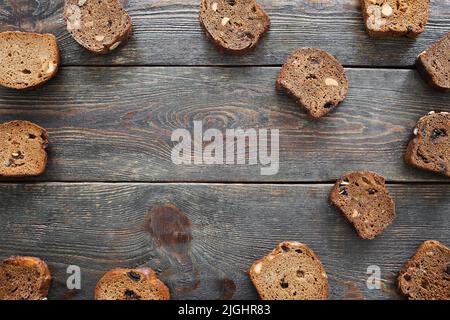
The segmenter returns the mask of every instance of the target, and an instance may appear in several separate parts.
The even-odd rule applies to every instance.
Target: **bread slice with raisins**
[[[39,300],[46,299],[51,282],[52,277],[49,269],[46,263],[38,258],[22,256],[17,256],[6,259],[0,263],[0,300]]]
[[[405,161],[410,165],[418,168],[442,174],[450,177],[450,113],[444,112],[437,113],[431,112],[418,120],[413,132],[414,136],[408,145],[405,157]]]
[[[338,179],[330,194],[330,200],[341,212],[344,216],[354,227],[361,238],[366,239],[372,239],[378,235],[392,223],[395,218],[395,205],[394,201],[389,194],[383,177],[375,173],[367,171],[355,171],[347,174]]]
[[[329,295],[329,288],[328,279],[325,270],[317,256],[308,246],[297,242],[286,241],[279,244],[270,254],[255,262],[251,267],[249,271],[249,275],[262,300],[321,300],[328,299]]]
[[[94,53],[101,54],[106,54],[114,50],[120,45],[126,42],[132,33],[132,21],[129,15],[118,0],[67,0],[64,9],[64,18],[66,22],[67,29],[75,40],[86,49]]]
[[[0,124],[0,176],[12,177],[29,176],[36,176],[42,174],[45,170],[47,159],[47,154],[46,150],[48,143],[48,136],[46,130],[39,126],[30,122],[29,121],[16,121]]]
[[[348,92],[348,81],[343,67],[338,60],[328,53],[322,50],[314,48],[300,48],[290,55],[280,71],[276,84],[277,90],[285,90],[308,114],[311,118],[316,119],[323,117],[335,109],[345,98]]]
[[[8,88],[17,89],[29,89],[37,87],[48,81],[56,75],[60,64],[60,57],[58,45],[56,37],[51,34],[41,34],[25,32],[11,31],[0,33],[0,85]]]
[[[429,15],[429,0],[360,0],[364,20],[367,33],[372,37],[392,37],[405,36],[414,38],[424,31]]]
[[[428,49],[420,54],[417,59],[416,64],[418,70],[423,77],[427,80],[429,84],[438,89],[445,91],[450,90],[450,31],[446,35],[435,43]]]
[[[170,295],[169,290],[163,282],[158,279],[155,272],[149,268],[128,269],[118,268],[109,271],[103,276],[97,284],[95,291],[95,300],[170,300]]]
[[[267,14],[255,0],[201,0],[200,11],[199,17],[201,25],[207,34],[218,47],[232,54],[243,55],[252,50],[257,44],[265,32],[267,32],[270,26],[270,19]]]
[[[440,242],[432,240],[429,240],[422,243],[410,260],[405,263],[400,272],[398,278],[398,289],[411,300],[450,300],[450,249]]]

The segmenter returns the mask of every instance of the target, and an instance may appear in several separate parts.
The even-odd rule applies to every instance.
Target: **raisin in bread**
[[[438,241],[428,240],[421,245],[411,259],[405,263],[399,274],[398,281],[398,289],[411,300],[450,300],[450,249]]]
[[[12,257],[5,260],[0,263],[0,300],[41,300],[47,297],[49,288],[51,283],[51,275],[47,264],[43,261],[34,257]]]
[[[406,152],[405,159],[407,163],[415,167],[442,174],[450,177],[450,114],[446,112],[437,113],[431,112],[426,116],[420,118],[413,132],[415,137],[410,141]]]
[[[158,279],[155,272],[149,268],[128,269],[119,268],[108,271],[97,284],[95,291],[95,300],[170,300],[170,295],[169,290],[162,281]]]
[[[55,36],[48,34],[41,34],[22,32],[2,32],[0,35],[0,85],[14,89],[25,89],[37,87],[48,81],[56,75],[60,62],[60,58],[58,46]]]
[[[207,34],[217,46],[232,54],[242,55],[247,53],[255,47],[264,33],[270,28],[270,19],[264,10],[259,6],[255,0],[201,0],[200,15],[200,23]]]
[[[310,117],[317,119],[328,114],[344,100],[348,91],[348,81],[344,69],[337,59],[328,53],[322,50],[313,48],[300,48],[290,55],[280,71],[276,84],[278,90],[285,90],[289,95],[295,99],[298,104],[306,110]]]
[[[423,32],[429,16],[429,0],[360,0],[366,29],[369,35],[373,37],[405,36],[410,37],[416,37]]]
[[[262,300],[320,300],[327,299],[329,295],[329,289],[328,278],[324,268],[319,259],[309,247],[303,244],[296,242],[282,242],[267,256],[255,262],[250,268],[249,275]]]
[[[385,185],[385,181],[383,177],[375,173],[367,171],[355,171],[347,174],[338,179],[330,194],[330,200],[342,213],[347,220],[352,224],[361,238],[368,239],[372,239],[380,233],[391,224],[395,217],[395,205],[393,199],[391,198]]]
[[[100,54],[105,54],[116,49],[119,45],[124,43],[131,35],[132,31],[132,22],[131,18],[118,0],[67,0],[64,9],[64,16],[68,30],[76,41],[83,47],[92,52]]]
[[[428,82],[437,89],[446,90],[444,91],[450,90],[450,31],[446,35],[435,43],[428,49],[420,54],[416,62],[417,69]]]
[[[14,121],[0,124],[0,176],[14,177],[19,176],[36,176],[42,174],[45,169],[47,161],[47,154],[46,150],[48,142],[48,138],[46,130],[35,124],[25,121]]]

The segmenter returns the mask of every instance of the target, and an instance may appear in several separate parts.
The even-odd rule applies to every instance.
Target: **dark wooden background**
[[[243,58],[223,55],[207,40],[198,23],[198,0],[132,0],[123,2],[134,20],[135,34],[127,45],[106,57],[93,55],[78,46],[66,31],[62,18],[62,1],[0,0],[0,31],[17,30],[54,33],[59,39],[63,65],[57,77],[40,89],[22,92],[0,89],[0,123],[16,119],[29,120],[48,128],[50,136],[50,153],[47,173],[37,178],[0,180],[0,259],[19,254],[39,256],[48,262],[54,275],[49,299],[91,299],[96,282],[106,270],[116,267],[152,266],[169,286],[174,298],[229,299],[255,299],[257,295],[246,274],[251,262],[269,252],[281,240],[294,240],[306,243],[319,255],[329,275],[332,299],[400,299],[395,287],[396,274],[403,263],[424,239],[437,239],[450,246],[450,184],[448,179],[407,167],[403,162],[403,155],[417,118],[432,110],[450,111],[450,94],[435,91],[425,84],[414,69],[415,57],[450,29],[450,0],[432,0],[430,18],[425,32],[417,39],[374,40],[366,36],[357,0],[259,0],[272,18],[272,28],[255,52]],[[280,128],[280,173],[274,176],[260,176],[258,166],[174,166],[170,158],[172,131],[177,128],[192,129],[194,120],[202,120],[205,128]],[[331,115],[317,122],[310,121],[288,97],[275,91],[274,83],[278,70],[290,51],[303,46],[320,47],[334,54],[345,66],[350,82],[349,98]],[[385,176],[397,205],[398,218],[382,235],[371,241],[362,240],[328,203],[328,194],[334,180],[345,171],[368,168]],[[68,291],[65,286],[67,265],[79,265],[82,270],[82,291]],[[382,289],[368,290],[366,268],[378,264],[382,273]]]

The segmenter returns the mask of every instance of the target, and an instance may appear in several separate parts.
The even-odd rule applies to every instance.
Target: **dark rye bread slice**
[[[60,58],[58,46],[55,36],[48,34],[41,34],[9,31],[0,33],[0,85],[14,89],[24,89],[33,88],[43,84],[55,76],[58,70],[60,62]]]
[[[68,30],[76,41],[83,47],[92,52],[100,54],[106,54],[125,42],[132,35],[132,22],[131,18],[118,0],[66,0],[64,11],[64,17]]]
[[[399,36],[416,37],[423,32],[427,23],[429,15],[429,0],[360,0],[366,29],[367,33],[372,37],[394,37]]]
[[[361,238],[368,239],[372,239],[380,233],[391,224],[395,217],[395,204],[392,198],[391,198],[385,185],[385,181],[383,177],[375,173],[367,171],[355,171],[347,174],[338,179],[330,194],[330,200],[342,213],[347,220],[352,224]]]
[[[34,257],[12,257],[5,260],[0,263],[0,300],[41,300],[47,297],[49,288],[51,283],[51,275],[47,264],[43,261]]]
[[[27,121],[14,121],[0,124],[0,176],[12,177],[25,176],[36,176],[42,174],[45,170],[47,159],[47,154],[46,150],[48,143],[48,136],[46,130],[37,125]]]
[[[199,16],[202,27],[217,46],[232,54],[242,55],[247,53],[255,47],[264,33],[267,32],[270,26],[270,19],[266,13],[255,0],[201,0],[200,14]]]
[[[438,241],[428,240],[421,245],[411,259],[405,263],[400,272],[398,278],[398,289],[411,300],[450,300],[450,249]]]
[[[419,119],[413,131],[414,137],[409,143],[405,157],[405,162],[412,166],[445,175],[450,177],[450,114],[446,112],[437,113],[432,111],[427,115]]]
[[[428,49],[420,54],[416,62],[417,69],[428,82],[428,83],[438,89],[447,91],[450,90],[450,31],[446,35],[435,43]]]
[[[327,299],[329,295],[329,289],[328,278],[324,268],[319,259],[308,246],[297,242],[291,242],[287,241],[279,244],[270,254],[254,263],[249,270],[249,275],[262,300],[320,300]]]
[[[276,84],[277,90],[285,90],[290,96],[294,98],[299,105],[304,108],[311,118],[316,119],[326,115],[336,108],[346,97],[348,90],[348,81],[344,69],[337,59],[330,54],[322,50],[313,48],[300,48],[290,55],[280,71]]]
[[[149,268],[128,269],[119,268],[108,271],[97,284],[95,291],[95,300],[170,300],[170,295],[169,290],[163,282],[158,279],[155,272]]]

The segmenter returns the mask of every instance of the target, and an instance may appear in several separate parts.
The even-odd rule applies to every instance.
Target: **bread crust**
[[[279,91],[285,91],[300,107],[306,111],[309,118],[317,120],[327,115],[336,109],[345,99],[348,93],[348,80],[343,67],[335,57],[326,51],[316,48],[299,48],[289,55],[286,61],[280,71],[276,81],[276,89]],[[303,60],[307,60],[312,56],[317,57],[320,62],[312,61],[306,64]],[[307,75],[304,73],[310,73],[311,80],[302,79]],[[291,75],[294,78],[296,83],[292,84],[292,80],[287,78]],[[309,82],[317,84],[308,88]],[[328,80],[335,82],[331,84],[325,83]],[[320,103],[315,100],[321,100]],[[324,93],[329,96],[325,97]]]
[[[429,48],[425,51],[421,53],[418,57],[416,61],[416,66],[418,71],[428,84],[437,89],[441,91],[448,92],[450,91],[450,79],[447,84],[440,83],[431,65],[427,62],[427,58],[429,54],[433,54],[433,52],[442,46],[443,48],[445,42],[448,42],[446,51],[447,56],[450,56],[450,31],[446,35],[437,41]],[[447,69],[450,73],[450,62],[443,62],[447,65]],[[445,58],[441,59],[444,60]]]
[[[428,130],[434,127],[433,119],[441,118],[443,122],[446,122],[447,134],[446,138],[450,149],[450,132],[450,113],[446,112],[439,112],[437,113],[432,111],[427,115],[424,116],[419,119],[414,129],[414,136],[409,143],[405,155],[405,162],[410,165],[417,168],[441,174],[450,177],[450,151],[448,152],[448,156],[443,158],[439,164],[434,161],[431,161],[427,163],[417,161],[416,156],[419,152],[421,146],[430,145],[430,143],[423,140],[429,135]]]
[[[397,287],[400,292],[412,300],[450,300],[450,249],[438,241],[432,240],[427,240],[422,243],[411,258],[405,263],[398,274],[397,283]],[[426,270],[429,272],[422,272],[422,268],[427,267],[431,268],[430,264],[423,259],[435,257],[438,254],[443,256],[433,260],[441,270]],[[440,262],[442,257],[448,260]],[[423,287],[421,286],[428,283],[428,286]],[[426,290],[430,287],[435,290]],[[431,281],[433,286],[429,286]],[[418,281],[421,285],[417,286]]]
[[[425,6],[425,10],[414,10],[408,15],[404,12],[409,11],[404,6],[397,8],[397,2],[393,0],[360,0],[360,3],[364,19],[364,23],[366,31],[370,37],[378,38],[385,37],[400,37],[405,36],[411,38],[415,38],[423,32],[427,23],[429,15],[429,0],[415,0],[418,1],[422,1]],[[401,26],[400,20],[417,19],[415,18],[420,17],[418,25]],[[386,16],[382,15],[381,8],[383,4],[388,4],[393,11],[391,16]],[[376,28],[372,27],[369,28],[369,24],[373,26],[376,25],[376,21],[382,21],[383,23]],[[374,11],[379,12],[374,16]],[[406,3],[401,3],[399,4],[403,5]],[[388,22],[392,20],[392,24]],[[369,14],[370,11],[373,14]],[[375,18],[376,15],[379,18]]]
[[[248,274],[259,295],[262,300],[270,300],[274,298],[270,296],[258,285],[258,283],[256,280],[257,276],[262,270],[262,266],[267,262],[272,260],[278,256],[286,253],[287,249],[292,250],[298,249],[308,256],[312,257],[316,263],[316,267],[320,270],[318,271],[324,279],[323,284],[324,286],[321,291],[319,297],[316,297],[317,300],[324,300],[329,298],[329,289],[328,278],[325,270],[318,256],[314,253],[310,247],[302,243],[294,241],[285,241],[278,244],[276,248],[270,252],[267,256],[255,261],[250,268]],[[299,296],[296,298],[301,299],[301,297]]]
[[[96,54],[105,55],[116,49],[119,45],[123,45],[131,36],[133,31],[133,25],[131,17],[118,0],[101,0],[101,3],[91,0],[82,1],[78,0],[67,0],[64,9],[64,19],[67,25],[67,29],[76,42],[89,51]],[[100,23],[108,17],[109,28]],[[100,11],[91,11],[101,5],[103,6]],[[120,18],[122,25],[117,25],[113,24]],[[95,17],[95,15],[101,12],[101,18]],[[114,33],[111,31],[114,27]],[[88,25],[89,22],[93,25]]]
[[[227,39],[226,40],[216,34],[218,28],[225,30],[220,32],[226,38],[226,30],[230,28],[232,22],[227,22],[224,26],[222,22],[224,18],[232,19],[236,15],[241,19],[245,20],[247,12],[243,10],[235,12],[232,7],[227,4],[227,0],[201,0],[199,16],[200,25],[208,37],[212,40],[216,47],[227,53],[240,56],[245,55],[252,51],[257,45],[262,37],[270,28],[270,18],[261,6],[254,0],[250,0],[245,6],[252,6],[253,13],[258,19],[262,27],[258,30],[256,20],[251,24],[241,24],[235,31],[243,34],[250,33],[254,38],[243,37],[248,45],[242,48],[234,48],[230,46],[233,40]],[[226,17],[218,11],[227,6],[226,10],[231,10],[230,17]],[[244,0],[236,0],[235,8],[239,10],[238,5]],[[218,6],[213,11],[211,7],[214,3]],[[213,18],[209,15],[214,15],[214,18]],[[219,19],[221,23],[219,24]],[[257,30],[252,30],[256,28]]]
[[[20,168],[14,168],[16,167],[8,168],[9,167],[4,168],[4,163],[0,164],[0,176],[9,177],[17,177],[36,176],[40,175],[45,172],[48,156],[47,151],[46,151],[48,144],[48,134],[46,130],[38,125],[27,121],[17,120],[1,124],[0,125],[0,138],[3,130],[5,131],[12,127],[20,127],[23,131],[28,131],[25,129],[30,128],[37,133],[36,135],[34,144],[38,143],[40,145],[38,150],[33,150],[29,155],[30,157],[32,152],[35,158],[31,159],[27,159],[26,164],[33,160],[37,165],[36,167],[29,170],[23,170]],[[7,145],[0,145],[0,157],[2,150],[7,150]],[[25,149],[30,147],[27,144],[19,147]],[[18,138],[16,135],[13,139]],[[43,141],[39,142],[39,139]],[[40,154],[35,154],[37,152]]]
[[[52,278],[50,271],[47,264],[42,260],[38,258],[34,257],[26,256],[13,256],[1,262],[0,269],[4,266],[8,265],[11,266],[20,266],[32,268],[37,268],[41,276],[40,281],[37,287],[38,293],[37,300],[46,298],[51,284]],[[7,296],[2,299],[10,300],[14,298]]]
[[[339,178],[330,193],[330,201],[341,213],[348,222],[352,224],[359,236],[364,239],[371,240],[381,233],[392,223],[396,216],[394,200],[391,198],[385,185],[385,178],[373,172],[367,171],[353,171],[345,174]],[[383,204],[386,208],[378,207],[372,207],[371,204]],[[357,182],[360,186],[355,186]],[[362,205],[357,207],[357,203]],[[374,217],[371,215],[378,214]]]
[[[28,32],[14,31],[6,31],[0,33],[0,38],[14,36],[18,38],[28,37],[36,41],[49,41],[51,44],[51,55],[55,62],[54,67],[51,72],[47,73],[38,81],[34,81],[27,85],[12,85],[5,82],[0,76],[0,85],[7,88],[18,90],[31,90],[42,86],[56,76],[57,72],[58,73],[61,62],[60,52],[57,39],[53,34],[41,34]]]
[[[104,274],[97,284],[95,290],[94,296],[95,300],[109,300],[104,295],[102,291],[104,285],[112,281],[117,277],[127,277],[127,273],[133,272],[137,273],[145,278],[145,280],[149,281],[151,287],[155,289],[159,295],[159,300],[170,300],[170,293],[168,288],[162,281],[158,279],[156,273],[150,268],[138,268],[134,269],[120,268],[116,268],[111,270]],[[146,300],[152,300],[139,297],[139,299]],[[126,299],[118,298],[118,300],[124,300]]]

